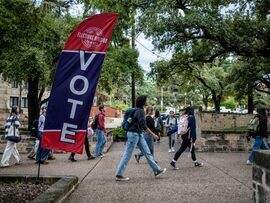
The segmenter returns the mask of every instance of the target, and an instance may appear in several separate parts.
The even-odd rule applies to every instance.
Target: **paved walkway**
[[[49,165],[42,165],[41,171],[41,175],[75,175],[79,177],[80,183],[77,188],[64,203],[109,202],[252,202],[252,167],[244,165],[248,153],[197,153],[198,160],[204,161],[204,167],[195,169],[186,151],[178,161],[177,165],[181,170],[171,170],[168,164],[173,155],[167,152],[167,139],[164,138],[161,143],[155,144],[155,157],[161,167],[167,167],[168,171],[161,177],[155,178],[144,157],[139,165],[132,157],[124,175],[130,177],[130,181],[126,182],[116,182],[114,179],[114,174],[124,148],[124,143],[115,143],[104,158],[88,161],[85,159],[86,155],[76,155],[78,162],[72,163],[67,160],[69,154],[56,154],[57,160],[51,161]],[[0,168],[0,174],[37,174],[37,166],[30,160],[23,156],[23,163],[17,166],[13,166],[9,168]]]

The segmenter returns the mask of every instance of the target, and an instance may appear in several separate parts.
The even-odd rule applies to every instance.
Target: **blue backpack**
[[[128,131],[130,127],[133,120],[133,118],[134,114],[137,109],[138,108],[131,108],[127,109],[127,110],[124,115],[124,118],[122,124],[122,128],[126,131]]]

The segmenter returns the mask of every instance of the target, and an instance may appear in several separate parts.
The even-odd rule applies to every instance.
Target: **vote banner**
[[[46,118],[41,145],[44,148],[72,152],[81,154],[83,151],[83,146],[87,130],[87,126],[92,104],[102,65],[111,36],[116,22],[118,18],[118,14],[110,13],[101,14],[95,15],[83,21],[77,26],[68,39],[62,51],[58,66],[56,71],[50,96],[48,103]]]

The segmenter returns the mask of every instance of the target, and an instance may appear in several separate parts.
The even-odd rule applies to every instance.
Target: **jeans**
[[[154,173],[160,171],[161,169],[155,162],[152,155],[142,134],[137,133],[128,131],[127,134],[127,140],[125,150],[123,154],[119,164],[117,168],[116,175],[121,176],[122,176],[130,159],[135,148],[138,146],[140,150],[145,156],[149,165],[154,172]]]
[[[147,145],[149,149],[151,154],[152,154],[153,157],[154,155],[154,146],[153,137],[147,133],[143,133],[145,134],[143,135]],[[141,157],[145,155],[141,152],[139,153],[138,154],[139,157]]]
[[[96,144],[95,153],[95,157],[97,157],[101,155],[102,155],[103,150],[105,146],[107,139],[105,133],[99,129],[97,129],[96,132],[97,139]]]
[[[258,135],[255,137],[255,139],[254,143],[252,147],[252,151],[251,151],[249,156],[248,159],[250,162],[253,162],[253,151],[261,149],[261,148],[263,144],[263,137]]]
[[[39,145],[37,151],[36,157],[36,161],[37,163],[42,162],[46,160],[47,160],[48,156],[50,152],[50,150],[49,149],[41,148],[42,132],[40,131],[39,130],[38,135]]]
[[[175,138],[176,134],[174,133],[168,136],[169,138],[169,149],[173,148],[175,143]]]

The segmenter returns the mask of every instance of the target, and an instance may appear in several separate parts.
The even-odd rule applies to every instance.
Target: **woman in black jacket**
[[[158,135],[158,133],[155,127],[155,122],[153,118],[152,117],[154,113],[154,111],[153,107],[147,107],[146,112],[147,116],[146,117],[146,125],[154,134]],[[153,157],[154,155],[154,143],[153,136],[147,132],[144,132],[144,137],[150,151],[152,155]],[[140,158],[145,155],[141,152],[137,154],[135,154],[135,158],[138,164],[140,159]]]
[[[253,151],[261,148],[263,144],[263,139],[267,138],[267,120],[266,109],[262,108],[258,109],[257,110],[257,114],[254,116],[259,118],[259,125],[256,132],[255,133],[255,140],[252,149],[251,153],[249,155],[247,162],[246,161],[247,165],[248,165],[252,164],[253,160]]]

